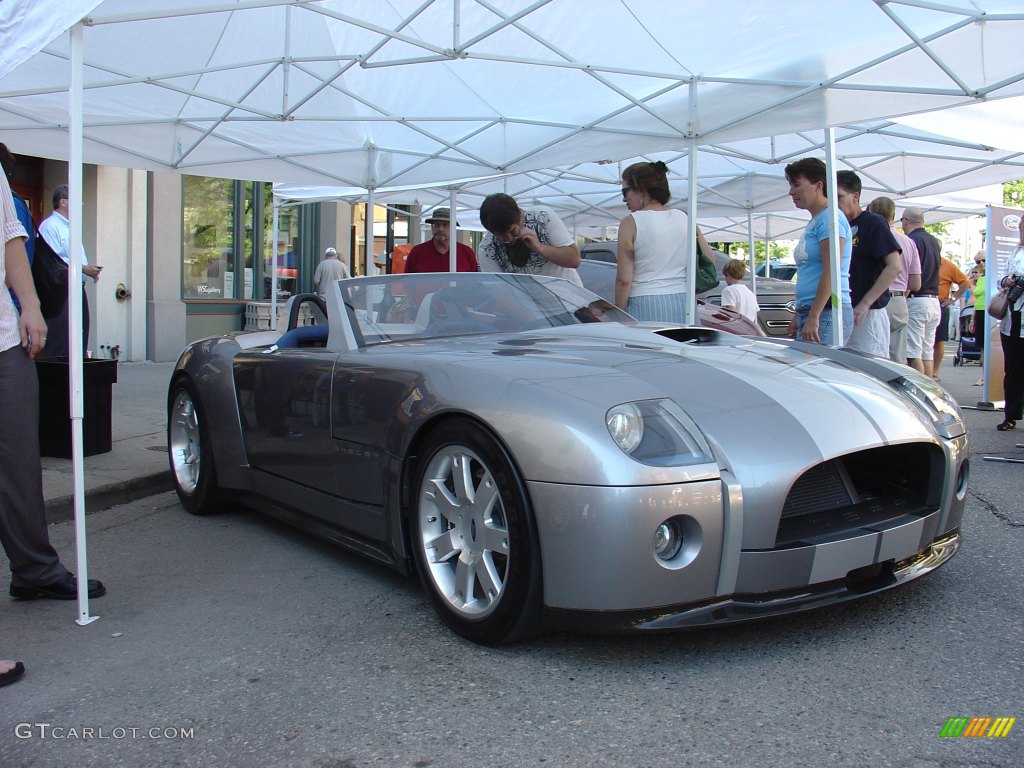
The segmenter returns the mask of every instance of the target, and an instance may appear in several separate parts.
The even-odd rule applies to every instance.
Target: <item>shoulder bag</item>
[[[695,283],[695,292],[698,294],[711,290],[719,285],[719,280],[716,268],[714,262],[703,253],[702,249],[698,246],[697,271]]]
[[[45,319],[51,319],[62,312],[68,297],[68,266],[37,231],[34,257],[32,265],[32,275],[42,314]]]
[[[1006,289],[1002,289],[992,298],[987,308],[987,313],[993,318],[1001,320],[1006,316],[1008,309],[1008,293]]]

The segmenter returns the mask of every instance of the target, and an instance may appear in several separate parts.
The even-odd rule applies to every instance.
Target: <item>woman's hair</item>
[[[520,222],[521,210],[513,197],[503,193],[496,193],[486,197],[480,208],[480,220],[485,229],[492,233],[501,235]]]
[[[15,164],[15,158],[4,143],[0,143],[0,164],[8,178],[13,176]]]
[[[723,273],[738,280],[742,280],[745,276],[746,268],[745,262],[738,259],[730,259],[722,269]]]
[[[896,207],[894,201],[887,197],[882,196],[874,199],[866,206],[867,210],[881,216],[891,224],[895,218]]]
[[[640,162],[632,164],[623,171],[622,178],[624,185],[632,187],[645,193],[660,204],[667,204],[671,196],[667,177],[668,169],[665,163],[661,161],[651,162]]]
[[[806,157],[789,164],[785,167],[785,175],[788,181],[792,182],[799,177],[803,177],[813,184],[819,182],[823,183],[823,191],[828,197],[828,188],[826,167],[824,162],[818,158]]]

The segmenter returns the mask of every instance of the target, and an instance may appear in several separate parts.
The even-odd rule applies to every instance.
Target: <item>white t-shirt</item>
[[[576,268],[567,268],[549,262],[540,253],[532,253],[526,264],[519,268],[510,262],[504,245],[489,233],[482,240],[477,253],[480,272],[497,272],[535,274],[558,277],[569,280],[578,285],[583,285]],[[553,209],[545,206],[538,206],[524,209],[524,227],[533,230],[542,244],[560,247],[574,244],[574,238]]]
[[[734,284],[725,286],[722,292],[721,301],[722,306],[732,307],[735,311],[753,322],[757,323],[757,315],[759,311],[759,306],[754,293],[744,284]]]

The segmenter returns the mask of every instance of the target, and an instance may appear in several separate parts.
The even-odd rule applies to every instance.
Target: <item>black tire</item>
[[[192,383],[185,379],[180,379],[173,384],[168,401],[167,436],[168,453],[173,482],[178,496],[185,509],[194,515],[207,515],[219,511],[222,507],[209,431],[200,401]]]
[[[526,639],[540,633],[542,610],[542,573],[539,542],[533,511],[520,474],[504,448],[487,431],[469,419],[449,419],[432,431],[419,453],[410,506],[410,537],[415,567],[432,606],[448,627],[468,640],[488,646]]]

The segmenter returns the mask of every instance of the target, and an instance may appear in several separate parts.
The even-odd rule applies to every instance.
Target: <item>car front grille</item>
[[[843,456],[812,467],[803,473],[792,486],[784,504],[775,543],[775,549],[807,545],[844,537],[859,530],[883,528],[906,516],[925,515],[935,510],[940,503],[944,464],[941,449],[933,444],[920,443],[876,448]]]

